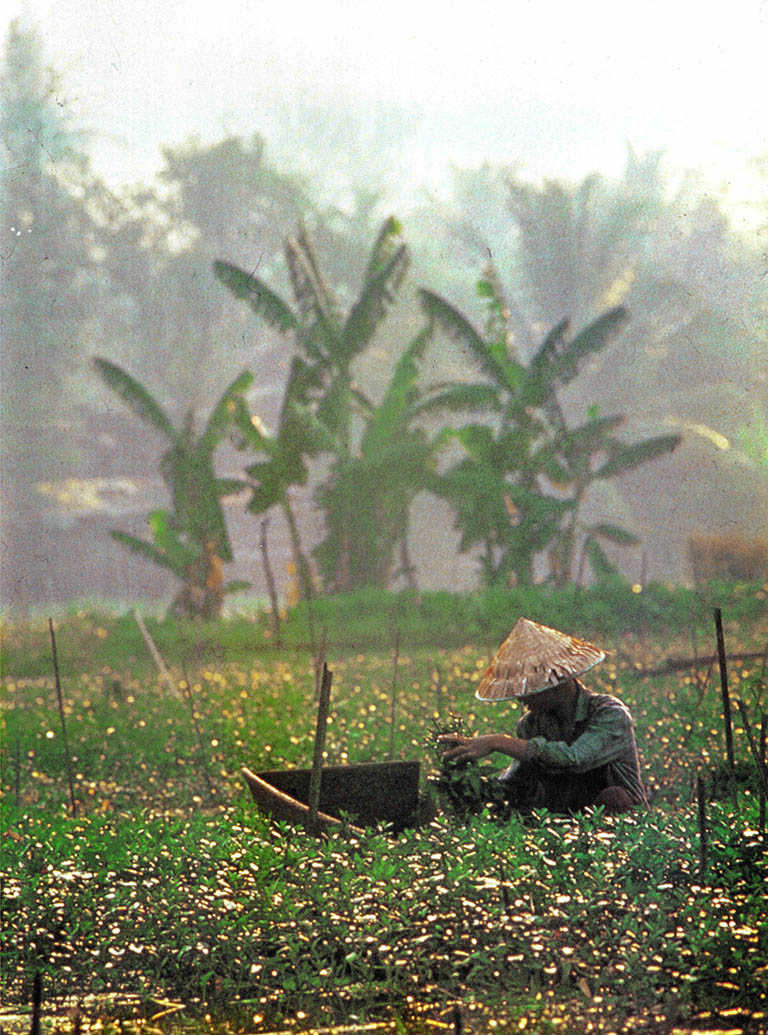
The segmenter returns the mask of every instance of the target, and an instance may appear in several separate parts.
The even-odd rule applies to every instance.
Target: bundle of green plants
[[[490,764],[483,764],[471,759],[458,761],[444,757],[448,745],[439,738],[450,735],[467,736],[470,732],[462,715],[452,712],[445,721],[433,718],[427,740],[433,755],[433,775],[429,778],[429,783],[444,813],[464,822],[468,817],[486,812],[490,819],[503,820],[509,818],[511,810],[506,802],[502,784],[497,778],[497,772]]]

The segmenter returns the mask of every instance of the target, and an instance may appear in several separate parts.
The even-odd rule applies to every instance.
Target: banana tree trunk
[[[282,507],[288,527],[294,562],[297,574],[301,596],[303,600],[311,600],[313,596],[312,580],[308,562],[302,548],[298,529],[289,499],[287,494],[282,503]]]

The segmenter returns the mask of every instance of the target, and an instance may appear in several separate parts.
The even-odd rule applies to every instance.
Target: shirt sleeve
[[[549,741],[541,736],[535,736],[528,740],[527,759],[538,762],[545,767],[557,771],[585,772],[615,761],[626,752],[632,736],[631,717],[621,706],[608,705],[598,709],[581,735],[570,745],[562,741]]]

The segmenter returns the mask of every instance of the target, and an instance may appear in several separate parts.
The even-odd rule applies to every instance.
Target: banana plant
[[[411,261],[408,250],[401,238],[401,226],[393,216],[383,223],[372,249],[357,299],[345,310],[324,280],[308,235],[303,229],[285,245],[285,255],[293,296],[291,305],[260,278],[228,263],[217,260],[213,267],[216,275],[233,293],[278,332],[291,335],[305,365],[301,396],[292,398],[292,406],[308,407],[327,435],[333,457],[331,479],[318,490],[328,518],[330,540],[339,532],[338,542],[320,546],[320,558],[337,555],[338,571],[350,571],[354,566],[351,530],[355,522],[353,494],[344,487],[353,462],[352,419],[357,405],[352,376],[352,364],[367,349],[394,300]],[[321,564],[328,578],[335,578],[326,564]]]
[[[258,415],[251,414],[243,397],[238,400],[233,422],[239,434],[238,446],[256,454],[260,459],[246,468],[251,496],[248,508],[252,513],[262,514],[277,505],[282,512],[287,524],[302,600],[312,598],[312,582],[309,564],[303,549],[291,499],[291,487],[306,485],[309,473],[305,459],[334,448],[335,440],[326,427],[316,418],[307,404],[308,395],[316,382],[316,375],[301,357],[294,357],[284,394],[277,432],[270,431]]]
[[[487,302],[488,316],[484,334],[444,298],[422,289],[421,302],[428,319],[465,348],[486,376],[482,383],[444,386],[441,394],[442,404],[458,412],[487,413],[491,420],[476,421],[456,430],[455,436],[466,455],[441,478],[440,491],[455,507],[463,551],[480,546],[484,580],[489,583],[514,579],[527,584],[533,580],[535,556],[549,549],[552,578],[559,584],[570,579],[579,510],[589,486],[595,479],[613,477],[677,447],[679,435],[662,435],[628,446],[612,434],[624,422],[622,417],[602,418],[592,411],[587,425],[570,429],[556,394],[576,378],[585,359],[605,348],[628,318],[622,306],[607,311],[571,338],[567,319],[562,321],[548,334],[527,365],[520,361],[513,344],[504,299],[492,269],[478,284],[478,294]],[[627,545],[636,541],[631,532],[603,523],[585,532],[594,546],[600,537]]]
[[[212,458],[216,449],[231,428],[234,416],[253,380],[253,375],[245,370],[232,382],[219,399],[200,435],[196,435],[193,412],[188,412],[181,428],[176,428],[163,408],[146,388],[119,366],[103,358],[94,358],[94,364],[103,381],[116,392],[135,414],[165,436],[169,445],[160,458],[159,470],[171,496],[171,507],[153,510],[147,519],[152,539],[145,540],[114,529],[111,534],[116,541],[173,573],[183,583],[172,604],[172,612],[188,617],[214,618],[219,615],[225,594],[247,588],[248,583],[241,581],[223,582],[223,564],[234,560],[222,506],[222,498],[242,491],[246,483],[238,479],[216,477]]]
[[[410,263],[409,251],[401,238],[402,229],[398,220],[391,216],[382,225],[370,255],[359,296],[345,311],[324,279],[307,232],[301,227],[296,237],[285,242],[285,255],[293,296],[293,306],[284,300],[257,276],[223,261],[214,262],[214,272],[236,297],[247,302],[254,312],[281,333],[292,333],[300,352],[320,377],[314,394],[317,416],[338,440],[342,449],[348,449],[352,408],[352,363],[369,345],[396,296]]]
[[[430,409],[431,402],[422,396],[419,386],[420,362],[431,333],[425,328],[414,337],[398,360],[381,402],[376,406],[360,392],[355,393],[357,408],[364,425],[359,445],[352,453],[336,453],[328,480],[316,494],[325,514],[327,537],[314,552],[329,589],[347,590],[369,585],[387,588],[397,575],[403,575],[411,587],[415,586],[414,570],[408,550],[408,533],[411,504],[418,493],[428,488],[435,476],[437,456],[448,435],[443,431],[431,437],[425,427],[416,420]]]

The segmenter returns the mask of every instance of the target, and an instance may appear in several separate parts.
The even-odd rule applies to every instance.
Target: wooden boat
[[[418,824],[420,804],[419,793],[420,763],[409,761],[384,762],[325,766],[322,770],[317,828],[326,831],[340,826],[342,813],[352,821],[353,829],[385,823],[395,832]],[[311,769],[271,770],[255,773],[244,767],[243,775],[259,810],[272,818],[309,826],[308,796]]]

